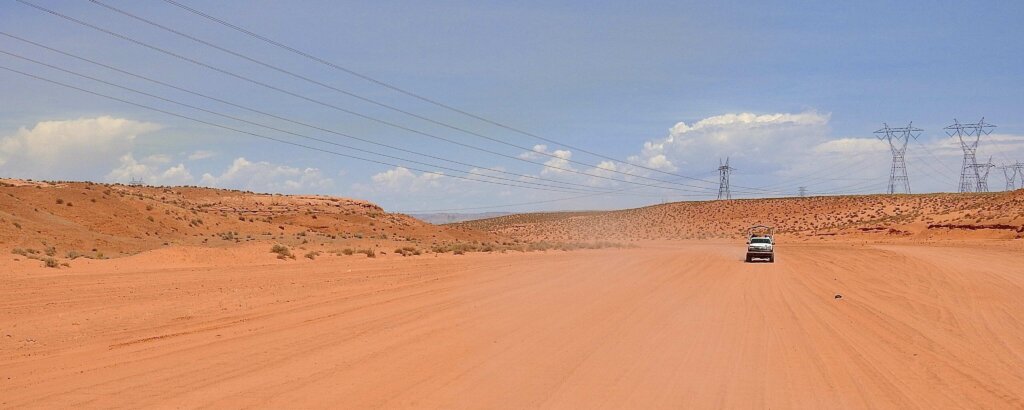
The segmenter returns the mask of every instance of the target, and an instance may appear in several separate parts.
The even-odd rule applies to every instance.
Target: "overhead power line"
[[[562,171],[579,174],[601,179],[654,187],[660,187],[655,185],[597,175],[569,168],[556,166],[494,151],[449,139],[343,108],[293,92],[196,60],[112,31],[24,0],[16,0],[21,3],[55,16],[132,43],[199,66],[208,69],[263,87],[365,119],[409,132],[498,156]],[[645,180],[689,187],[709,191],[713,188],[667,181],[594,165],[538,151],[497,140],[503,143],[528,152],[549,156],[567,162],[600,169],[608,172]]]
[[[553,192],[572,193],[579,191],[574,191],[526,186],[483,179],[478,179],[467,176],[454,175],[378,160],[353,155],[264,135],[244,130],[174,112],[101,93],[72,85],[4,66],[0,66],[0,69],[15,73],[49,83],[93,95],[182,119],[234,132],[301,148],[390,167],[400,167],[432,175],[505,186]],[[464,171],[456,170],[458,172],[477,177],[485,175]]]
[[[246,29],[222,19],[173,0],[163,0],[167,3],[193,14],[224,26],[253,38],[315,62],[416,99],[445,109],[513,132],[604,159],[646,170],[685,179],[712,184],[716,182],[695,177],[683,175],[637,164],[622,160],[526,131],[519,128],[466,111],[415,92],[410,91],[385,81],[374,78],[325,59],[300,50]],[[755,187],[734,186],[751,190],[762,190]],[[91,0],[95,3],[102,4],[97,1]]]
[[[5,51],[0,49],[0,53],[54,69],[66,73],[121,89],[127,91],[203,112],[278,132],[351,150],[426,166],[434,167],[455,172],[465,172],[483,177],[525,184],[583,192],[594,192],[594,187],[578,184],[574,184],[588,189],[580,190],[581,189],[511,179],[451,168],[367,150],[289,131],[237,117],[185,103],[110,82],[45,63]]]
[[[6,33],[0,31],[1,35],[29,43],[61,54],[97,65],[124,74],[217,102],[252,112],[339,136],[399,151],[456,164],[517,177],[581,187],[592,191],[596,187],[589,185],[543,178],[525,174],[521,174],[445,158],[374,141],[280,116],[221,99],[130,72],[85,58],[68,53]],[[139,91],[102,80],[22,56],[0,50],[1,53],[48,67],[74,75],[135,92]],[[162,98],[157,96],[153,98]]]

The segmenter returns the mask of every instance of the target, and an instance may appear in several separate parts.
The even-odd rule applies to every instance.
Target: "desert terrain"
[[[162,188],[82,183],[5,180],[0,192],[0,370],[0,408],[133,407],[408,408],[1024,408],[1024,262],[1024,193],[828,197],[675,203],[624,211],[514,215],[437,227],[355,199],[275,195],[185,187]],[[777,263],[743,263],[743,228],[756,222],[776,225],[780,231]]]
[[[757,224],[773,225],[781,238],[818,241],[830,239],[884,241],[900,240],[919,241],[967,239],[1019,239],[1024,237],[1024,189],[1008,192],[952,194],[825,196],[818,197],[686,202],[670,203],[642,208],[602,212],[564,212],[517,214],[454,224],[462,227],[525,238],[552,240],[584,240],[592,237],[610,240],[702,239],[720,238],[742,239],[748,227]]]

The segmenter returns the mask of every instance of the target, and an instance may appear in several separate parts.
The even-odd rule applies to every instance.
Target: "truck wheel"
[[[752,259],[750,255],[746,255],[745,260],[746,263],[751,263],[752,261]]]
[[[774,255],[770,255],[768,259],[769,263],[774,263]]]

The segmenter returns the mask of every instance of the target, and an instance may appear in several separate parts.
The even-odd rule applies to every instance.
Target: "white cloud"
[[[300,168],[266,162],[253,162],[241,157],[236,159],[219,175],[204,173],[199,180],[199,184],[211,187],[241,189],[265,192],[300,193],[321,193],[334,187],[333,179],[324,176],[322,172],[315,168]],[[147,157],[142,161],[136,160],[132,154],[126,154],[119,159],[120,165],[107,174],[106,179],[112,182],[127,182],[133,179],[142,179],[148,185],[189,185],[197,183],[191,171],[183,162],[167,168],[159,161],[145,161],[154,158],[162,159],[161,155]]]
[[[102,116],[101,117],[39,122],[32,128],[21,128],[12,135],[0,139],[0,169],[7,175],[40,178],[75,178],[90,177],[90,173],[117,163],[120,157],[130,152],[137,136],[156,131],[161,128],[159,124]]]
[[[889,150],[888,143],[876,138],[841,138],[821,143],[814,147],[814,151],[818,153],[834,153],[859,154],[869,152],[885,152]]]
[[[547,152],[547,145],[542,144],[538,144],[533,146],[531,151],[527,151],[520,154],[518,157],[524,159],[536,159],[546,157],[542,154]]]
[[[706,168],[716,164],[719,157],[745,157],[750,161],[764,162],[775,161],[798,152],[805,152],[807,148],[825,141],[829,116],[812,110],[800,113],[781,113],[760,115],[751,113],[732,113],[714,116],[699,120],[691,125],[681,121],[673,126],[666,137],[645,142],[639,154],[631,157],[632,162],[647,167],[664,170],[675,170],[683,163]]]
[[[195,180],[189,171],[182,163],[162,170],[160,168],[160,162],[148,162],[144,161],[140,162],[135,159],[132,154],[126,154],[120,158],[120,166],[109,172],[106,177],[107,181],[124,183],[136,179],[142,179],[147,185],[185,185],[190,184]]]
[[[195,161],[210,158],[216,155],[214,152],[206,150],[197,150],[188,155],[187,159],[190,161]]]
[[[172,160],[171,156],[164,154],[153,154],[155,155],[150,155],[144,158],[143,157],[143,162],[147,163],[156,164],[166,164],[171,162]]]
[[[222,173],[216,176],[210,173],[204,173],[200,179],[200,183],[207,186],[269,192],[310,193],[327,191],[335,185],[333,179],[326,177],[318,168],[300,168],[263,161],[257,162],[252,162],[240,156]]]
[[[424,173],[416,174],[408,169],[403,167],[397,167],[371,176],[371,180],[373,184],[373,188],[378,191],[411,192],[417,192],[440,187],[442,175],[435,173]]]
[[[548,176],[571,173],[576,170],[572,165],[571,161],[573,153],[568,150],[557,150],[549,151],[547,145],[539,144],[532,147],[532,151],[527,151],[519,154],[519,158],[532,160],[534,161],[543,160],[544,167],[539,171],[542,176]]]

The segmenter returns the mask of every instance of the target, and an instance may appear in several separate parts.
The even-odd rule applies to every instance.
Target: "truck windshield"
[[[770,244],[771,240],[767,238],[752,238],[750,242],[750,243],[755,244]]]

